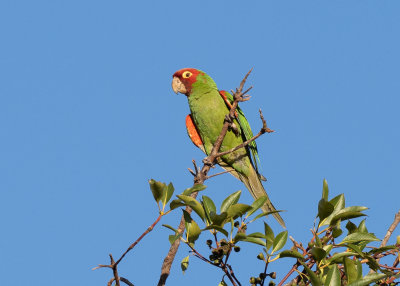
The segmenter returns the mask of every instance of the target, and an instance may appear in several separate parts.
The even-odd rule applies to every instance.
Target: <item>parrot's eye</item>
[[[183,73],[182,77],[184,78],[188,78],[193,74],[191,72],[187,71]]]

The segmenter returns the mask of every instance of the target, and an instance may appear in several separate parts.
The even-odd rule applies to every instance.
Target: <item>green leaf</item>
[[[205,220],[205,213],[203,208],[201,204],[195,199],[189,196],[183,195],[177,195],[178,198],[185,202],[185,204],[191,207],[199,216],[204,222]]]
[[[238,232],[240,233],[237,233],[233,239],[234,242],[241,241],[245,239],[247,237],[245,233]]]
[[[237,203],[239,199],[241,194],[241,190],[238,191],[230,195],[222,202],[221,207],[221,213],[226,212],[230,206]]]
[[[358,232],[367,233],[368,233],[368,231],[365,225],[365,221],[367,220],[363,219],[360,223],[358,227]]]
[[[157,203],[160,201],[163,195],[164,190],[167,186],[164,183],[153,180],[155,179],[150,179],[149,182],[150,188],[154,198]]]
[[[354,251],[361,257],[364,257],[365,256],[361,249],[357,245],[351,244],[350,243],[348,244],[343,245]]]
[[[362,265],[359,259],[358,258],[355,262],[357,270],[357,276],[356,280],[360,280],[358,279],[362,278]]]
[[[357,253],[353,252],[343,252],[339,253],[335,253],[332,257],[329,258],[328,262],[329,264],[336,263],[341,263],[343,258],[344,257],[348,257],[357,255]]]
[[[323,181],[323,185],[322,198],[327,201],[328,200],[329,192],[328,184],[325,178]]]
[[[190,215],[187,211],[183,210],[183,214],[185,222],[186,233],[188,242],[190,243],[194,243],[198,238],[201,232],[201,230],[196,222],[192,219]]]
[[[338,224],[338,226],[333,227],[332,230],[332,234],[334,238],[336,238],[340,236],[343,232],[340,227],[340,224]]]
[[[178,239],[181,237],[181,234],[177,233],[174,235],[169,235],[169,241],[171,245]]]
[[[185,204],[180,201],[182,200],[176,199],[172,201],[171,201],[170,205],[170,209],[172,210],[182,206],[185,206]]]
[[[208,186],[206,186],[202,184],[197,184],[192,187],[184,190],[182,194],[183,195],[189,196],[191,194],[195,192],[198,192],[203,190]]]
[[[350,221],[348,221],[346,225],[346,229],[347,229],[349,234],[353,233],[357,231],[357,226],[353,223]]]
[[[325,199],[323,198],[319,201],[318,206],[318,216],[320,219],[320,223],[334,211],[334,206]]]
[[[278,258],[290,257],[299,259],[304,261],[305,260],[302,254],[301,254],[296,250],[283,250],[278,256],[280,257]]]
[[[247,217],[251,215],[263,206],[268,199],[268,197],[266,196],[261,196],[252,203],[252,206],[251,204],[252,209],[248,212]]]
[[[211,198],[208,197],[204,195],[202,197],[202,201],[203,207],[207,216],[208,220],[212,223],[210,214],[211,212],[216,213],[216,208],[214,203]]]
[[[340,272],[336,263],[335,265],[331,266],[326,278],[325,283],[326,286],[340,286],[341,284]]]
[[[243,216],[246,212],[250,210],[252,207],[249,205],[237,203],[230,206],[227,211],[228,218],[231,218],[235,219],[239,217],[239,216]]]
[[[336,215],[332,217],[332,219],[330,223],[331,226],[334,225],[337,221],[342,220],[346,220],[363,216],[365,216],[367,215],[360,212],[354,212],[348,211],[350,212],[344,212]]]
[[[288,236],[288,231],[284,231],[280,233],[275,237],[275,238],[273,242],[273,246],[272,253],[273,253],[279,250],[286,244]]]
[[[181,264],[181,268],[183,272],[183,274],[184,274],[188,267],[189,263],[189,256],[186,256],[186,257],[182,259]]]
[[[203,228],[203,232],[205,230],[210,230],[212,229],[218,231],[222,233],[227,237],[228,237],[228,233],[225,229],[218,225],[211,225],[207,226],[204,230]]]
[[[314,286],[322,286],[322,283],[318,276],[303,262],[301,260],[300,262],[306,271],[311,281],[311,284]]]
[[[256,232],[254,233],[249,234],[246,236],[250,237],[254,237],[259,238],[266,239],[266,238],[265,234],[263,234],[259,232]],[[265,244],[262,245],[265,246]]]
[[[328,202],[334,206],[334,210],[333,213],[321,221],[320,222],[319,224],[320,226],[329,225],[334,215],[338,213],[340,210],[344,208],[345,204],[345,199],[343,194],[340,194]]]
[[[215,225],[219,225],[221,226],[223,224],[227,217],[228,216],[226,212],[224,212],[219,215],[218,215],[213,212],[210,213],[210,218],[213,224]]]
[[[282,212],[284,211],[281,210],[273,210],[275,211],[264,212],[260,214],[259,214],[251,221],[254,221],[262,217],[267,216],[271,214]]]
[[[336,210],[340,210],[344,208],[345,206],[345,199],[344,194],[341,194],[337,196],[330,200],[329,202],[334,205],[335,209]]]
[[[391,274],[377,273],[373,273],[367,275],[361,279],[358,280],[350,284],[347,285],[349,286],[366,286],[371,284],[384,278],[391,276]]]
[[[169,225],[165,224],[163,224],[161,225],[175,232],[176,234],[178,231],[178,230]]]
[[[380,241],[379,239],[375,237],[376,236],[370,233],[363,233],[355,232],[357,233],[348,234],[350,235],[346,236],[340,244],[350,243],[367,242],[376,241]]]
[[[273,244],[275,238],[274,233],[272,229],[268,224],[264,222],[264,228],[266,240],[266,244],[265,244],[267,249],[269,249]]]
[[[165,206],[169,201],[174,193],[175,189],[173,184],[171,183],[170,182],[167,188],[167,192],[166,190],[165,195],[163,198],[163,205]]]
[[[388,250],[394,249],[398,248],[394,245],[387,245],[387,246],[376,248],[369,251],[368,254],[375,254],[384,252]]]
[[[260,246],[265,246],[265,245],[264,241],[260,239],[255,237],[251,237],[247,236],[246,238],[241,241],[249,242],[255,244],[262,245]]]
[[[171,183],[163,189],[163,191],[161,201],[163,205],[163,210],[165,206],[168,203],[172,196],[174,192],[174,188],[172,183]]]
[[[347,278],[347,282],[350,283],[351,283],[357,280],[358,272],[354,261],[353,260],[346,257],[345,256],[343,260],[345,272]]]
[[[310,252],[315,259],[316,260],[319,262],[320,261],[324,258],[326,257],[326,252],[323,248],[317,247],[313,247]]]

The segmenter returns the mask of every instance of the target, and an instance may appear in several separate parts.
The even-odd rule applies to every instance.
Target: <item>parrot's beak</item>
[[[173,91],[177,94],[178,92],[184,94],[186,94],[187,91],[184,85],[178,77],[173,77],[172,86]]]

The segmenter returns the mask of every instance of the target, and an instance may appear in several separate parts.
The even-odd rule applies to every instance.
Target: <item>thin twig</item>
[[[114,278],[115,280],[115,284],[116,286],[120,286],[120,279],[118,275],[117,265],[114,261],[112,254],[109,254],[111,263],[110,263],[113,267],[112,266]]]

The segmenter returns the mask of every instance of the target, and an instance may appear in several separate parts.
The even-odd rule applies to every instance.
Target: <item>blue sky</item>
[[[252,100],[241,105],[255,131],[260,127],[257,110],[261,107],[270,127],[277,131],[258,140],[263,173],[269,180],[265,185],[276,207],[287,210],[283,215],[291,235],[303,243],[309,238],[324,177],[328,180],[332,196],[345,192],[348,205],[369,206],[367,227],[382,238],[399,207],[398,181],[400,156],[399,113],[400,19],[398,15],[400,4],[395,1],[181,1],[39,1],[2,1],[0,5],[0,215],[2,219],[0,245],[0,274],[3,285],[105,285],[111,274],[107,269],[91,271],[98,263],[108,263],[108,252],[118,256],[157,218],[157,209],[148,187],[149,178],[173,183],[178,192],[190,186],[193,178],[187,171],[192,159],[199,161],[204,157],[187,138],[183,119],[189,111],[185,97],[172,92],[170,85],[173,72],[184,67],[194,67],[206,71],[223,90],[235,88],[249,68],[255,68],[248,83],[253,85]],[[120,266],[121,273],[137,285],[155,285],[163,259],[169,246],[168,230],[158,227],[132,252]],[[218,271],[193,258],[186,274],[182,275],[178,262],[189,252],[185,246],[180,248],[168,285],[217,285],[221,276]],[[242,188],[244,204],[252,201],[242,184],[226,174],[208,181],[205,194],[219,202],[230,193]],[[258,274],[264,266],[255,258],[260,249],[251,247],[232,258],[240,279],[247,283],[249,273]],[[272,269],[285,274],[291,261],[283,260]],[[177,225],[179,212],[165,218],[164,223]],[[268,220],[278,232],[280,226]]]

